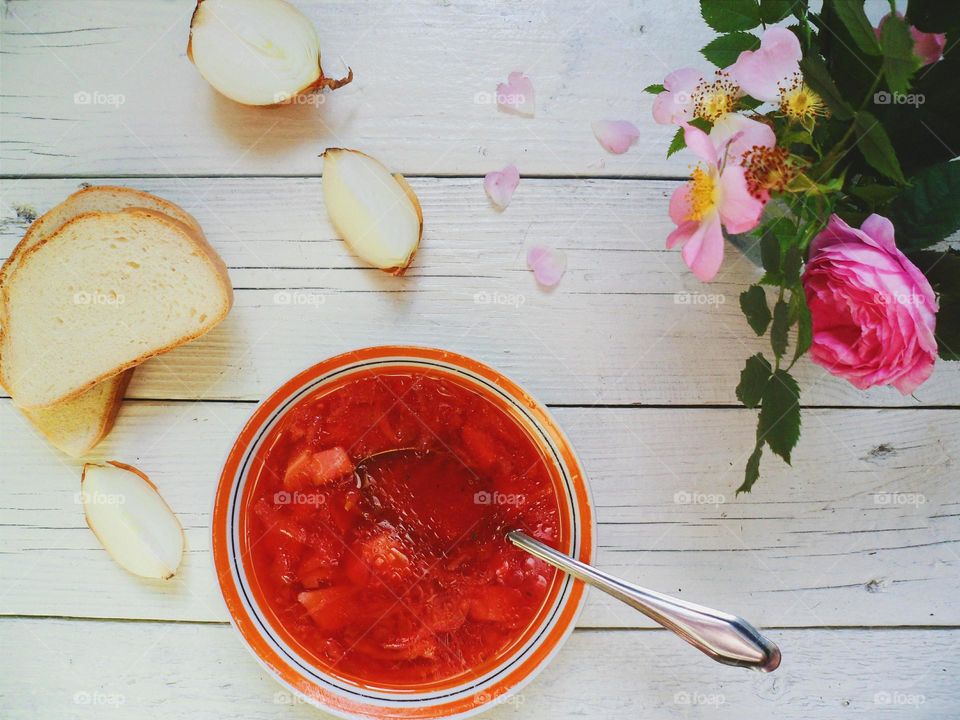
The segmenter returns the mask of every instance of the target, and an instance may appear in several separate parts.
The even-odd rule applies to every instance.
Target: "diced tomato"
[[[471,619],[479,621],[500,623],[509,626],[514,625],[524,605],[523,595],[519,590],[503,586],[492,585],[475,588],[472,594],[469,615]]]
[[[333,482],[354,471],[355,467],[349,456],[340,446],[320,451],[303,450],[294,456],[287,465],[284,475],[284,486],[288,489],[300,488],[309,485],[322,486]]]
[[[297,599],[307,611],[315,624],[321,629],[328,632],[337,630],[347,625],[353,619],[352,604],[356,592],[354,588],[346,586],[338,586],[330,588],[302,592],[297,595]]]
[[[461,430],[461,436],[468,452],[468,458],[483,468],[488,468],[496,464],[500,456],[500,445],[494,436],[470,424],[465,424]]]

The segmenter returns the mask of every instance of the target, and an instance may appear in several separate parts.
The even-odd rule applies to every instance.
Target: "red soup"
[[[269,434],[254,464],[246,527],[247,561],[267,610],[300,648],[329,671],[362,684],[394,688],[440,682],[484,672],[525,637],[555,582],[555,570],[507,543],[504,533],[517,528],[559,549],[564,543],[557,491],[547,463],[528,434],[506,410],[449,375],[432,376],[421,371],[378,370],[350,376],[300,401]]]

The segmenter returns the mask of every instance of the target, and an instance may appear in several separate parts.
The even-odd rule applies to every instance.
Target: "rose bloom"
[[[833,214],[828,225],[811,243],[809,259],[803,277],[803,284],[812,319],[811,358],[830,372],[846,379],[860,389],[881,385],[892,385],[905,395],[911,393],[930,376],[937,356],[937,346],[934,334],[937,299],[926,277],[896,248],[893,225],[887,218],[874,214],[867,218],[859,229],[853,228]]]

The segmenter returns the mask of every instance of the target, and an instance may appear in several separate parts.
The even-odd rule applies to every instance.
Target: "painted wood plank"
[[[960,589],[960,513],[951,482],[960,453],[960,412],[931,410],[820,410],[807,412],[804,438],[796,450],[792,470],[775,458],[764,458],[763,479],[751,496],[733,497],[754,436],[752,412],[730,409],[560,409],[554,412],[581,457],[591,483],[599,524],[597,561],[600,567],[655,589],[742,614],[757,623],[776,626],[960,624],[960,608],[953,600]],[[4,577],[0,614],[205,620],[226,618],[209,559],[209,513],[222,462],[235,435],[252,410],[253,404],[126,402],[113,433],[96,455],[133,464],[150,474],[187,530],[187,555],[180,577],[168,584],[138,580],[112,563],[85,525],[78,499],[80,464],[54,453],[27,425],[6,400],[0,403],[0,437],[4,437],[0,507],[0,577]],[[587,627],[630,627],[650,625],[641,615],[595,592],[581,621]]]
[[[711,38],[695,3],[678,3],[667,14],[656,0],[606,2],[601,9],[589,4],[512,2],[496,7],[487,2],[368,2],[359,12],[354,3],[300,0],[296,3],[318,26],[326,74],[339,77],[349,64],[355,71],[354,83],[313,103],[271,109],[242,107],[212,91],[187,58],[185,51],[194,1],[123,3],[100,0],[13,0],[4,4],[3,31],[4,142],[0,148],[4,173],[12,175],[143,174],[317,174],[318,156],[326,146],[358,147],[413,175],[481,174],[515,161],[526,174],[577,175],[679,175],[684,164],[664,159],[673,128],[654,124],[650,115],[652,97],[641,90],[681,65],[706,65],[697,50]],[[493,101],[496,87],[512,70],[522,70],[533,80],[537,98],[536,118],[523,118],[498,111]],[[635,148],[623,157],[605,153],[593,136],[590,122],[603,118],[625,118],[637,122],[643,133]]]
[[[594,718],[678,717],[712,720],[765,720],[773,714],[785,720],[834,720],[847,717],[921,717],[927,720],[953,720],[960,700],[960,686],[953,681],[960,669],[958,630],[771,630],[785,657],[780,669],[769,676],[717,665],[664,631],[576,631],[558,656],[520,695],[501,703],[484,716],[492,720],[589,717]],[[240,713],[251,720],[322,717],[314,709],[296,699],[264,673],[229,626],[213,625],[7,619],[0,620],[0,644],[18,651],[0,653],[0,694],[8,720],[43,718],[219,718]]]
[[[545,402],[571,404],[736,404],[734,389],[745,359],[766,346],[751,333],[738,307],[738,294],[759,276],[759,270],[729,244],[726,263],[715,283],[701,284],[662,243],[672,227],[665,209],[675,181],[523,180],[512,204],[503,214],[490,208],[478,179],[412,179],[423,204],[426,227],[423,245],[406,277],[394,278],[361,266],[334,233],[323,208],[319,178],[166,179],[104,179],[158,193],[194,213],[230,266],[237,302],[226,322],[205,338],[140,367],[128,392],[131,397],[261,399],[288,377],[325,357],[356,347],[394,342],[440,346],[485,360],[522,383]],[[805,360],[796,367],[804,404],[889,406],[960,405],[960,364],[940,362],[932,378],[912,396],[904,397],[890,387],[861,392]],[[0,208],[0,253],[7,254],[24,232],[30,215],[50,208],[79,186],[77,180],[23,180],[7,183]],[[524,247],[543,242],[563,249],[570,259],[567,274],[552,293],[538,289],[525,266]]]

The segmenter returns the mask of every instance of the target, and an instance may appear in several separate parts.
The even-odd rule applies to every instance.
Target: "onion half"
[[[198,0],[191,20],[187,54],[204,78],[220,93],[239,103],[256,106],[264,106],[288,103],[300,95],[325,88],[335,89],[352,81],[352,69],[344,79],[334,80],[325,77],[321,67],[319,38],[311,21],[296,8],[284,0]]]
[[[402,275],[411,262],[422,238],[423,224],[422,210],[418,198],[401,174],[392,174],[377,160],[359,151],[340,148],[329,148],[324,152],[323,184],[324,200],[329,217],[336,230],[357,256],[372,266],[394,275]]]

